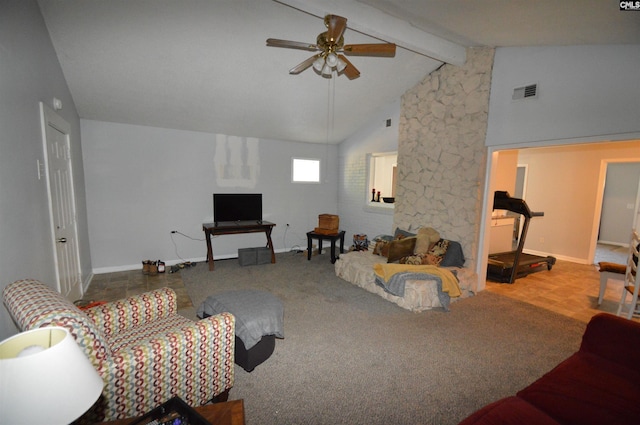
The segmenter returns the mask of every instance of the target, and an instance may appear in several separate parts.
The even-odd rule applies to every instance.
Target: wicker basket
[[[323,229],[332,231],[332,233],[325,233],[327,234],[338,233],[339,225],[339,216],[330,214],[319,214],[319,223],[316,229],[316,233],[323,233],[318,231],[318,229]]]
[[[340,232],[339,231],[338,229],[326,229],[317,227],[314,229],[314,233],[318,234],[329,235],[336,235]]]

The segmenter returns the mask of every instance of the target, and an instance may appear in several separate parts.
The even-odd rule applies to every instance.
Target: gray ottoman
[[[284,310],[281,300],[268,292],[255,290],[238,290],[220,293],[208,297],[199,307],[197,311],[197,316],[203,318],[224,312],[228,312],[234,315],[236,319],[235,334],[235,362],[244,369],[249,372],[269,358],[275,349],[275,338],[284,338],[283,324]]]

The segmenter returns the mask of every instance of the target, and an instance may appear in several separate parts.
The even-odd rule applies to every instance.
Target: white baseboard
[[[141,270],[142,268],[142,263],[135,264],[109,267],[95,268],[92,270],[91,279],[94,275],[101,274],[112,273],[124,271]],[[165,262],[166,266],[170,266],[188,261],[196,263],[206,262],[207,261],[206,257],[197,257],[199,258],[180,259],[167,261]],[[238,254],[228,254],[224,255],[217,255],[214,259],[219,260],[238,258]],[[280,249],[278,250],[274,250],[275,253],[288,252],[286,249]],[[87,288],[90,281],[86,284]]]
[[[544,252],[532,250],[523,250],[524,253],[545,257],[548,256],[553,256],[558,260],[576,263],[581,264],[590,264],[590,262],[586,259],[560,255],[552,254]]]
[[[142,268],[142,263],[138,263],[134,265],[126,265],[109,267],[97,268],[93,269],[93,274],[99,274],[112,273],[124,271],[141,270]],[[177,264],[188,261],[197,263],[206,261],[206,257],[200,257],[198,258],[182,259],[167,261],[165,262],[166,266],[169,266]],[[218,258],[223,259],[223,255]]]
[[[629,243],[624,243],[609,241],[602,240],[598,240],[597,244],[603,244],[622,247],[628,248],[629,247]]]

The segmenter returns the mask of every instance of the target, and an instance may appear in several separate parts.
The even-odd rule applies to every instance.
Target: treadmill
[[[507,191],[496,191],[494,194],[494,202],[493,209],[506,210],[522,215],[524,219],[522,230],[518,240],[518,245],[517,250],[513,251],[490,254],[488,260],[487,279],[503,283],[513,283],[516,279],[545,269],[551,270],[556,261],[556,257],[550,256],[546,257],[523,253],[523,249],[528,228],[531,218],[536,217],[544,216],[544,212],[532,212],[529,208],[524,200],[511,197]]]

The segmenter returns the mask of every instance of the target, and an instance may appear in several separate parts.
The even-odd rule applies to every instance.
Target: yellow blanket
[[[450,270],[432,265],[412,265],[392,263],[376,263],[374,266],[374,273],[385,282],[388,282],[391,277],[395,274],[408,272],[415,273],[422,273],[434,275],[441,278],[442,282],[442,291],[448,293],[450,297],[459,297],[461,294],[457,279],[453,273]]]

